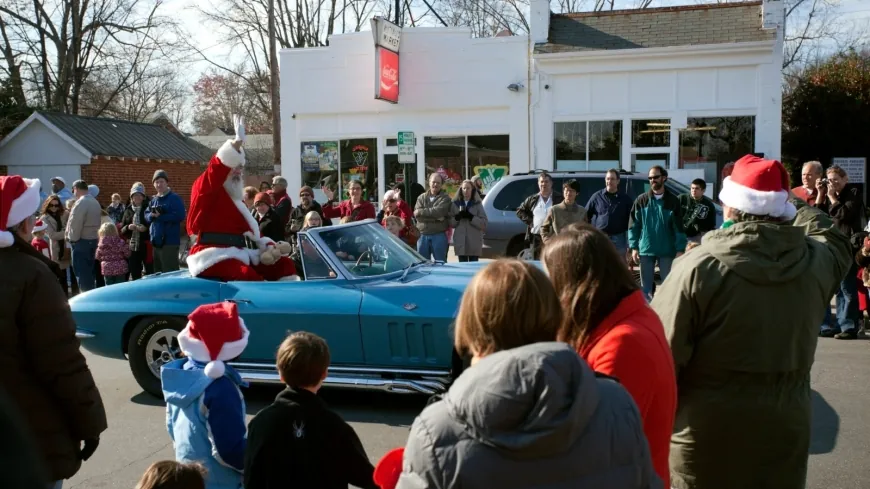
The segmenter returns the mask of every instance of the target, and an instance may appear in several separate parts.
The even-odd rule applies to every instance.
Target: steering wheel
[[[363,259],[368,255],[368,267],[373,267],[373,254],[369,248],[361,253],[355,264],[351,267],[350,271],[355,271],[360,269],[360,265]]]

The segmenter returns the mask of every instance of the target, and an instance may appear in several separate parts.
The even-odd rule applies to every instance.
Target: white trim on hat
[[[16,226],[27,218],[33,215],[38,208],[41,199],[39,192],[41,185],[40,179],[32,179],[22,178],[28,188],[13,201],[8,212],[7,221],[7,229]],[[12,233],[7,230],[0,230],[0,248],[5,248],[11,246],[14,242],[14,237]]]
[[[243,352],[247,345],[250,332],[246,327],[244,321],[240,316],[239,323],[242,333],[242,338],[238,340],[230,342],[225,342],[222,346],[217,358],[212,359],[208,349],[203,341],[192,337],[190,333],[191,324],[190,320],[184,329],[179,334],[177,338],[181,349],[187,357],[201,363],[206,363],[206,375],[212,378],[218,378],[223,375],[225,369],[223,363],[239,356]]]
[[[239,152],[232,145],[233,140],[228,140],[216,151],[216,156],[224,166],[235,169],[240,166],[245,166],[245,155],[243,147]]]
[[[788,192],[784,190],[778,191],[762,191],[750,188],[736,182],[730,177],[726,177],[723,182],[723,187],[720,193],[720,199],[724,205],[734,208],[746,213],[758,216],[767,216],[789,220],[793,219],[796,214],[796,208],[788,199]]]
[[[32,230],[32,233],[43,231],[47,229],[48,225],[43,221],[42,220],[40,224],[34,224],[34,226]]]

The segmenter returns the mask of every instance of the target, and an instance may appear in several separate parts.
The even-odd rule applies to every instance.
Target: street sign
[[[398,133],[398,162],[401,164],[412,164],[416,162],[416,142],[414,132],[406,131]]]
[[[865,181],[867,160],[863,157],[853,157],[849,158],[846,157],[842,158],[833,158],[832,163],[842,168],[847,174],[850,183],[859,183],[863,184]]]

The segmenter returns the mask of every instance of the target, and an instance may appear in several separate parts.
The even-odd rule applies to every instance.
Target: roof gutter
[[[534,58],[542,62],[553,62],[608,58],[608,59],[619,58],[646,58],[701,55],[722,54],[739,54],[765,52],[772,51],[776,46],[776,40],[762,41],[698,45],[658,47],[652,48],[612,49],[606,49],[583,51],[570,51],[550,53],[533,53]]]

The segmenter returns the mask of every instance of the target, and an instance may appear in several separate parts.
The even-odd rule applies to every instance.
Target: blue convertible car
[[[160,367],[180,356],[177,333],[186,326],[186,316],[200,304],[234,301],[251,332],[248,346],[242,356],[231,363],[248,382],[279,382],[274,364],[277,347],[290,331],[306,330],[326,338],[333,360],[326,381],[327,386],[406,393],[432,394],[444,391],[464,365],[452,347],[451,327],[462,293],[480,265],[476,263],[448,264],[429,262],[371,219],[344,225],[312,229],[298,234],[298,253],[306,279],[294,282],[225,282],[191,277],[186,270],[150,276],[138,281],[104,287],[79,295],[70,301],[82,345],[95,354],[128,360],[135,379],[146,392],[161,396]]]

